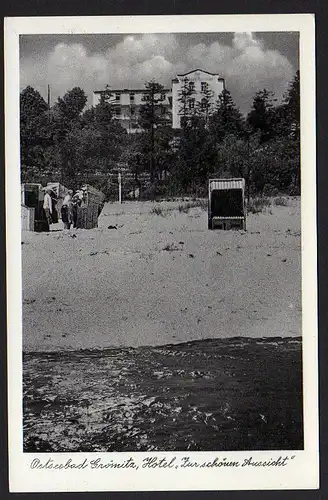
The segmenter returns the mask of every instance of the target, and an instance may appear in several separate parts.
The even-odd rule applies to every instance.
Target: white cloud
[[[252,33],[250,32],[238,32],[234,34],[234,36],[232,44],[235,49],[242,51],[247,48],[250,47],[259,47],[260,45],[260,41],[254,38]]]
[[[186,72],[197,67],[213,72],[217,72],[226,79],[226,85],[231,91],[236,102],[244,112],[250,108],[252,97],[256,91],[266,88],[275,92],[278,98],[282,96],[295,71],[288,59],[277,51],[267,50],[262,42],[251,33],[235,33],[230,47],[216,41],[210,44],[201,43],[192,45],[180,44],[174,34],[148,34],[127,36],[113,47],[101,52],[89,53],[82,43],[77,44],[58,43],[49,54],[35,54],[21,61],[21,86],[32,85],[46,95],[47,84],[51,84],[53,100],[75,86],[80,86],[88,95],[90,104],[93,90],[103,88],[107,83],[112,88],[142,88],[145,82],[152,78],[167,86],[171,85],[171,80],[178,73]]]

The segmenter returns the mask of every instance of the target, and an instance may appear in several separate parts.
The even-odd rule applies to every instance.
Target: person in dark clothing
[[[73,215],[73,227],[76,228],[77,228],[78,222],[79,210],[81,206],[82,201],[78,193],[73,196],[73,205],[72,209]]]
[[[57,199],[55,194],[52,190],[51,196],[52,200],[52,223],[58,223],[58,218],[57,203]]]

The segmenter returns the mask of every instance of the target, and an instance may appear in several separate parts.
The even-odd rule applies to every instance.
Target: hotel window
[[[116,93],[115,95],[115,99],[116,101],[120,101],[120,93]]]
[[[195,105],[195,99],[189,99],[189,107],[190,111],[192,109],[194,109]]]
[[[191,81],[190,83],[189,81],[189,89],[190,91],[194,91],[195,89],[195,83]]]
[[[134,93],[130,93],[130,101],[133,102],[134,102],[135,98],[135,94]]]
[[[201,82],[201,91],[203,92],[207,90],[208,86],[207,82]]]
[[[206,98],[202,98],[201,101],[201,109],[205,110],[206,109],[208,108],[209,104],[207,99]]]

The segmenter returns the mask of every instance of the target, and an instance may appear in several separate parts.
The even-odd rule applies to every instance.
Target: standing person
[[[52,205],[51,190],[49,189],[47,189],[45,194],[44,196],[43,207],[49,227],[52,223]]]
[[[58,216],[57,205],[57,201],[58,201],[56,196],[54,192],[52,190],[51,194],[52,202],[52,223],[54,224],[58,223]]]
[[[63,204],[61,210],[62,220],[64,224],[64,228],[66,229],[70,229],[70,228],[73,223],[73,202],[72,198],[73,192],[72,190],[69,190],[63,201]]]
[[[76,228],[77,228],[78,216],[79,209],[81,205],[81,200],[79,192],[77,192],[73,197],[72,201],[73,203],[72,211],[73,213],[73,227]]]

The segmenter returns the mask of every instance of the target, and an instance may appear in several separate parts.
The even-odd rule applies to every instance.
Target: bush
[[[188,213],[190,208],[191,208],[191,204],[189,203],[187,203],[183,205],[179,205],[178,208],[179,212],[182,213],[180,212]]]
[[[203,210],[207,211],[208,207],[208,201],[205,199],[193,199],[193,200],[182,205],[182,204],[178,206],[179,213],[180,212],[188,213],[190,209],[195,207],[199,207]]]
[[[198,207],[199,205],[201,209],[207,212],[208,210],[208,200],[206,199],[199,199],[198,202]]]
[[[164,216],[163,209],[161,208],[162,207],[156,206],[152,208],[151,213],[158,215]]]
[[[269,207],[271,206],[271,201],[269,198],[265,197],[256,197],[251,199],[247,208],[248,208],[248,212],[253,213],[260,213],[264,211]]]
[[[280,196],[278,197],[276,197],[273,201],[275,205],[280,206],[288,206],[289,204],[288,199],[286,197]]]
[[[262,196],[266,197],[270,197],[277,196],[278,194],[278,188],[270,184],[265,184],[263,189],[262,192]]]

